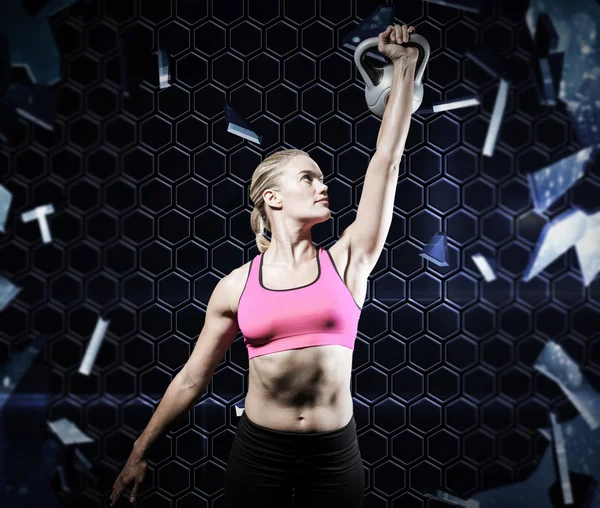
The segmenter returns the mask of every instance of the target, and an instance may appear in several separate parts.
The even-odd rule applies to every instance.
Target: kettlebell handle
[[[355,51],[354,56],[355,63],[364,80],[367,87],[373,88],[379,85],[384,73],[382,68],[377,68],[367,62],[366,57],[367,51],[372,48],[378,46],[378,37],[374,37],[365,40],[359,44]],[[430,55],[430,46],[427,40],[423,36],[412,33],[408,35],[410,40],[402,45],[414,46],[418,48],[419,54],[416,67],[415,78],[415,84],[419,86],[422,82],[424,71]]]

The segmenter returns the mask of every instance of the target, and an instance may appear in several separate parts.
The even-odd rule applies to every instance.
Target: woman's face
[[[265,202],[278,196],[281,209],[285,211],[285,217],[313,224],[324,222],[331,216],[328,202],[317,202],[328,197],[328,187],[323,182],[324,176],[316,162],[306,155],[299,155],[290,160],[285,166],[283,180],[280,192],[265,191]]]

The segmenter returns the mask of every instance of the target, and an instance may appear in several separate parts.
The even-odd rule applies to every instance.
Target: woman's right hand
[[[135,501],[139,486],[143,483],[148,465],[147,460],[134,451],[130,455],[125,466],[119,475],[113,486],[113,491],[110,497],[111,502],[110,506],[114,505],[121,495],[124,489],[133,481],[134,483],[133,489],[130,496],[130,502],[133,503]]]

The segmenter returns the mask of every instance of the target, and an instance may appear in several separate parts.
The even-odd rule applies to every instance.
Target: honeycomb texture
[[[263,157],[278,149],[294,147],[308,151],[321,167],[330,191],[331,220],[313,228],[313,241],[328,249],[355,217],[367,164],[373,154],[380,122],[365,105],[362,79],[341,39],[379,4],[365,0],[229,0],[222,2],[179,0],[103,0],[88,21],[66,11],[50,19],[62,57],[64,79],[59,85],[58,116],[53,133],[21,119],[16,138],[0,147],[0,175],[14,197],[6,233],[0,239],[0,270],[23,290],[0,316],[2,361],[37,333],[51,337],[43,359],[52,366],[50,420],[68,416],[95,440],[94,483],[83,475],[70,485],[73,497],[88,506],[103,506],[134,442],[148,422],[170,381],[184,365],[203,325],[207,302],[218,280],[259,253],[251,230],[248,191],[253,171]],[[579,364],[590,383],[600,386],[600,280],[585,288],[573,249],[526,284],[521,279],[544,224],[574,205],[590,211],[600,205],[598,173],[587,176],[542,216],[533,213],[526,175],[581,148],[565,107],[538,107],[532,68],[533,48],[521,3],[491,0],[479,15],[420,1],[396,4],[396,23],[412,24],[429,41],[432,53],[424,78],[425,103],[474,94],[482,96],[482,107],[413,117],[401,167],[392,226],[379,262],[371,274],[356,341],[351,388],[366,479],[365,506],[425,506],[425,484],[464,496],[528,477],[547,443],[535,429],[548,425],[550,408],[565,418],[575,412],[558,387],[531,367],[547,340],[556,340]],[[224,473],[237,422],[233,407],[247,392],[248,358],[240,333],[199,403],[153,445],[147,477],[139,493],[140,506],[222,506]],[[176,80],[163,90],[146,82],[127,98],[120,93],[118,34],[130,29],[173,54]],[[498,82],[465,56],[468,49],[483,44],[505,62],[512,81],[505,117],[493,158],[481,154]],[[226,132],[223,107],[225,97],[264,137],[261,147]],[[112,321],[90,377],[76,373],[99,314]],[[43,245],[37,224],[22,224],[19,214],[41,204],[66,202],[49,220],[53,241]],[[436,231],[448,232],[450,266],[441,269],[417,255]],[[498,259],[497,281],[485,284],[470,257],[478,252]]]

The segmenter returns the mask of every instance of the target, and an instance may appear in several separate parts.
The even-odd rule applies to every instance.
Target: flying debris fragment
[[[91,372],[98,353],[104,339],[110,320],[104,320],[99,317],[96,324],[92,337],[89,342],[78,372],[83,375],[88,376]]]
[[[596,430],[600,425],[600,397],[581,373],[579,366],[570,358],[558,344],[550,340],[543,348],[535,362],[534,368],[557,383],[569,400],[579,412],[592,430]]]
[[[459,98],[436,102],[430,105],[423,106],[415,113],[422,114],[428,114],[458,109],[480,105],[480,100],[478,96],[468,96]]]
[[[159,48],[157,52],[158,60],[159,83],[159,87],[162,89],[170,87],[172,83],[171,69],[173,68],[172,62],[172,58],[166,50]]]
[[[25,9],[23,0],[7,0],[0,2],[0,33],[7,34],[12,66],[22,66],[26,68],[34,84],[47,85],[53,85],[61,79],[61,63],[59,53],[48,19],[64,9],[74,4],[77,0],[48,0],[38,13],[34,17]]]
[[[426,489],[424,497],[428,499],[434,499],[441,500],[445,502],[450,503],[456,506],[464,508],[479,508],[480,504],[476,501],[472,499],[465,500],[452,495],[446,492],[442,491],[438,489]]]
[[[558,464],[559,476],[564,502],[565,505],[573,504],[573,495],[569,475],[568,462],[566,452],[566,448],[561,426],[558,422],[555,414],[551,412],[550,414],[553,434],[553,440]]]
[[[243,118],[235,112],[226,99],[225,100],[225,116],[227,124],[227,130],[228,132],[249,140],[260,145],[264,136],[256,134],[249,123]]]
[[[508,98],[508,94],[510,86],[510,82],[504,79],[501,79],[498,89],[492,115],[489,125],[484,144],[483,151],[484,156],[492,157],[494,152],[504,115]]]
[[[445,233],[440,232],[435,234],[419,255],[441,267],[445,267],[449,266],[448,259],[448,252],[447,237]]]
[[[32,210],[21,213],[21,218],[24,223],[33,221],[37,219],[39,223],[40,228],[42,235],[43,243],[50,243],[52,239],[51,238],[50,232],[46,216],[54,213],[54,208],[52,204],[47,204],[49,205],[39,206]]]
[[[56,92],[54,88],[39,85],[11,84],[8,88],[7,92],[1,100],[3,104],[14,110],[20,115],[47,130],[54,130],[54,123],[56,116]]]
[[[47,340],[47,336],[43,335],[37,338],[26,348],[22,351],[13,353],[4,365],[0,366],[0,378],[1,382],[0,389],[0,410],[4,407],[21,380],[29,370],[35,359]]]
[[[12,201],[12,193],[2,185],[0,185],[0,232],[5,234],[6,230],[5,227],[8,214]]]
[[[566,211],[551,222],[546,224],[543,229],[538,240],[535,250],[530,260],[522,280],[526,282],[533,278],[584,237],[588,223],[588,216],[584,211],[577,209]]]
[[[544,212],[578,181],[584,176],[584,169],[592,154],[594,147],[587,147],[550,165],[528,174],[530,192],[534,206],[534,210],[540,214]]]
[[[424,0],[424,1],[444,6],[453,7],[457,9],[462,10],[476,14],[480,14],[480,11],[483,4],[483,0]]]
[[[380,5],[353,30],[348,33],[343,39],[342,43],[344,47],[353,51],[357,48],[360,43],[370,38],[378,37],[379,33],[385,31],[388,26],[393,24],[394,12],[394,5]],[[373,56],[377,59],[387,64],[387,59],[377,51],[373,51]]]
[[[79,444],[92,443],[94,439],[92,439],[80,430],[76,424],[66,418],[61,418],[60,420],[50,421],[46,421],[52,431],[59,439],[62,444],[66,446],[74,444]]]
[[[597,35],[600,31],[600,3],[596,0],[531,0],[525,17],[532,38],[535,42],[540,57],[549,59],[550,69],[560,86],[555,89],[559,99],[565,103],[576,128],[580,143],[584,146],[588,146],[600,144],[600,53],[597,49]]]
[[[4,310],[6,307],[16,296],[22,289],[22,288],[15,285],[9,280],[1,275],[0,276],[0,311]]]
[[[470,48],[466,55],[492,76],[499,79],[499,85],[483,149],[483,155],[492,158],[504,116],[508,98],[508,94],[511,83],[509,79],[505,65],[486,47]]]
[[[600,211],[588,215],[588,223],[583,238],[575,244],[575,248],[583,278],[584,286],[588,287],[600,271]]]
[[[496,278],[495,270],[492,262],[491,262],[481,254],[477,252],[477,254],[472,255],[472,259],[486,281],[487,282],[493,282]]]

